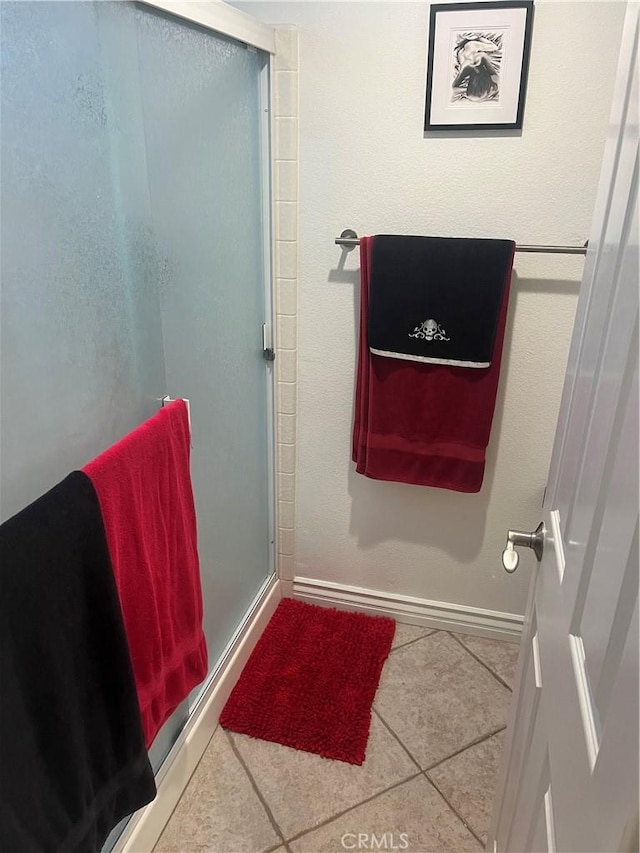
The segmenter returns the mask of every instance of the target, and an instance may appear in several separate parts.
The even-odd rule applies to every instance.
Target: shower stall
[[[192,430],[192,466],[211,677],[249,610],[274,573],[273,379],[270,165],[270,33],[243,39],[242,14],[219,3],[48,2],[1,2],[1,378],[0,520],[5,520],[154,413],[165,395],[190,399]],[[168,721],[151,749],[152,764],[158,772],[206,687],[206,682]]]

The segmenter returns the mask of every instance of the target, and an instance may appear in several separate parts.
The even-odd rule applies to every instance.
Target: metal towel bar
[[[588,246],[588,241],[582,246],[565,246],[543,245],[516,245],[516,252],[554,254],[586,255]],[[335,239],[335,243],[346,248],[353,248],[359,245],[360,241],[356,232],[351,229],[345,229],[340,236]]]

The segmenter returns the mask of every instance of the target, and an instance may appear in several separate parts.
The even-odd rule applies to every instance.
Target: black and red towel
[[[196,516],[190,476],[190,433],[187,407],[184,401],[178,400],[168,405],[82,469],[95,486],[102,512],[129,645],[146,744],[150,745],[162,725],[175,709],[206,676],[208,668],[207,647],[202,625],[203,607],[197,545]]]
[[[372,478],[477,493],[481,487],[497,392],[515,245],[512,241],[472,240],[446,238],[377,236],[361,239],[361,313],[352,455],[358,472]]]
[[[488,368],[491,364],[501,303],[512,261],[514,244],[508,240],[466,239],[381,235],[373,238],[370,273],[368,330],[370,352],[381,356],[437,364],[474,368]]]
[[[145,747],[129,653],[98,500],[89,478],[79,471],[74,473],[0,527],[0,850],[10,853],[28,851],[64,851],[68,853],[94,853],[101,848],[111,829],[125,816],[147,804],[156,794],[153,774]]]

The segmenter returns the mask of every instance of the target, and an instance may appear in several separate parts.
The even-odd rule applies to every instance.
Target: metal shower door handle
[[[509,530],[507,536],[507,543],[502,556],[503,566],[508,573],[513,573],[517,569],[519,562],[519,555],[515,547],[527,547],[533,550],[538,562],[542,560],[544,545],[545,527],[542,521],[533,533],[528,533],[520,531]]]

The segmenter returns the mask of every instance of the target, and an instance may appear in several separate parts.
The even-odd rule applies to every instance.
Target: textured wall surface
[[[343,253],[332,241],[347,226],[361,234],[400,233],[506,237],[529,243],[582,243],[588,236],[609,112],[624,6],[620,3],[540,2],[536,3],[524,129],[519,132],[423,136],[423,111],[429,3],[264,2],[236,4],[266,21],[297,24],[300,42],[300,136],[297,462],[295,575],[522,614],[533,560],[526,554],[518,573],[507,577],[500,560],[507,527],[533,529],[541,517],[541,507],[582,266],[580,258],[517,255],[502,376],[483,490],[477,496],[367,480],[353,472],[350,455],[359,263],[357,252]]]

